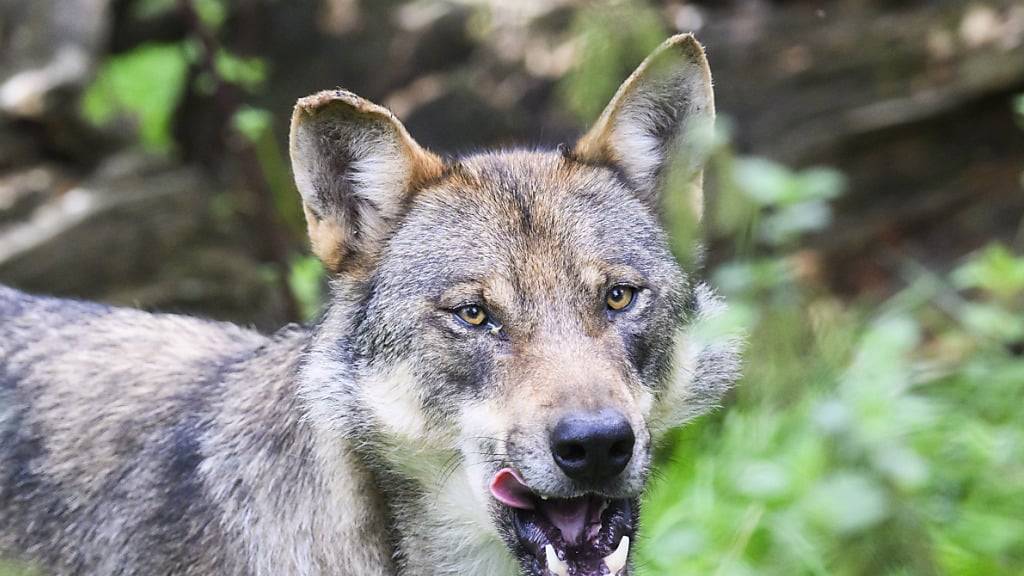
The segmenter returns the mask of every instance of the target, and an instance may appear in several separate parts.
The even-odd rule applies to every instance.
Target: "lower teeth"
[[[616,549],[603,559],[603,561],[607,568],[611,576],[618,576],[626,565],[629,551],[630,541],[629,536],[623,536]],[[569,572],[569,566],[558,557],[553,545],[549,544],[545,546],[545,557],[548,570],[555,576],[568,576]]]
[[[568,576],[568,565],[558,558],[556,553],[552,545],[548,544],[545,548],[546,562],[549,571],[556,576]]]

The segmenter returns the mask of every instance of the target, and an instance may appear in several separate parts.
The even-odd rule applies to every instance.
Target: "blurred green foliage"
[[[598,6],[580,11],[572,26],[572,37],[578,39],[580,47],[580,60],[582,64],[569,73],[561,83],[560,92],[567,108],[585,122],[590,122],[596,117],[615,92],[621,82],[651,50],[664,41],[668,34],[660,16],[654,8],[648,4],[635,2],[603,2]]]
[[[235,112],[230,125],[251,146],[271,194],[274,208],[291,235],[296,238],[304,238],[306,225],[299,199],[298,192],[293,183],[290,169],[273,130],[273,115],[267,110],[250,106],[243,106]]]
[[[848,308],[827,295],[815,294],[788,279],[785,266],[774,266],[760,274],[777,277],[775,282],[720,282],[734,307],[754,309],[741,317],[748,321],[747,373],[726,411],[682,430],[648,498],[641,551],[648,574],[1018,574],[1024,562],[1024,416],[1018,407],[1024,395],[1024,363],[1011,347],[1020,335],[1002,333],[999,340],[952,316],[939,321],[933,316],[936,288],[922,305]],[[992,306],[1003,319],[1020,318],[1024,291],[1006,292],[1001,282],[996,290],[978,287],[978,305]],[[992,254],[1006,251],[993,247],[961,267],[954,277],[987,278]],[[789,292],[790,298],[765,298],[765,291]],[[1013,257],[1013,266],[1024,265],[1024,258]],[[732,263],[718,272],[744,265]],[[939,290],[955,290],[944,282]]]
[[[260,58],[242,57],[226,49],[210,45],[210,37],[215,39],[227,16],[227,5],[220,0],[191,0],[185,4],[193,10],[202,29],[192,31],[183,41],[159,44],[145,44],[107,58],[92,83],[82,96],[81,107],[83,116],[94,125],[105,126],[116,120],[129,120],[135,127],[140,144],[151,152],[166,153],[173,151],[172,120],[186,91],[193,90],[206,95],[213,94],[221,84],[237,86],[247,93],[256,93],[263,89],[267,77],[266,63]],[[182,4],[175,0],[136,0],[130,3],[132,17],[143,21],[181,8]],[[189,84],[189,67],[196,67],[199,71]],[[207,58],[211,62],[210,69],[202,68]]]
[[[259,58],[243,58],[225,50],[219,50],[215,57],[215,65],[218,76],[224,81],[240,86],[251,92],[259,91],[264,85],[267,73],[265,62]]]
[[[179,44],[146,44],[126,53],[110,57],[104,63],[93,82],[82,97],[82,112],[86,119],[97,125],[105,125],[120,117],[127,117],[136,125],[141,143],[148,149],[159,152],[168,152],[172,150],[171,120],[184,91],[188,62],[186,54]]]
[[[296,297],[304,321],[312,321],[319,315],[325,298],[324,281],[325,271],[319,259],[314,256],[303,256],[294,258],[290,264],[290,271],[288,279],[288,284],[292,292]]]
[[[139,146],[152,153],[165,154],[176,152],[172,123],[184,97],[190,91],[205,96],[213,96],[227,119],[225,132],[234,161],[241,164],[249,163],[269,194],[265,199],[257,194],[255,200],[267,202],[284,229],[281,235],[298,246],[305,236],[305,222],[287,163],[273,129],[273,116],[269,111],[246,104],[245,97],[261,93],[266,88],[267,64],[262,58],[239,56],[221,44],[221,35],[231,7],[226,0],[128,0],[128,15],[138,21],[145,21],[173,12],[194,14],[189,30],[183,39],[173,43],[144,44],[107,58],[81,99],[81,113],[86,120],[99,127],[127,121]],[[306,259],[297,254],[276,264],[287,269],[287,273],[271,272],[264,275],[269,283],[284,283],[304,318],[312,318],[318,308],[323,274]],[[253,211],[254,196],[233,198],[226,194],[211,198],[211,212],[220,220],[235,218],[240,212]],[[254,186],[251,179],[245,185]]]
[[[729,312],[695,329],[694,338],[703,339],[740,330],[746,333],[745,375],[723,411],[683,428],[667,449],[646,502],[639,552],[640,573],[650,575],[1007,575],[1024,573],[1024,410],[1024,358],[1024,257],[997,243],[968,258],[946,278],[909,261],[910,286],[885,302],[845,303],[808,277],[815,264],[798,242],[805,234],[828,229],[832,201],[845,191],[843,175],[825,167],[794,171],[767,159],[737,156],[729,144],[727,120],[709,147],[708,170],[714,211],[707,219],[706,232],[733,245],[734,258],[707,271],[730,305]],[[613,92],[623,69],[629,70],[664,36],[641,3],[619,2],[611,12],[603,6],[580,12],[576,33],[584,40],[581,67],[562,84],[567,108],[591,121]],[[693,222],[669,213],[676,249],[684,263],[692,262]],[[1024,96],[1015,101],[1024,125]]]

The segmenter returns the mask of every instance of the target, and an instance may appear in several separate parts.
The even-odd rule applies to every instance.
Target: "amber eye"
[[[455,314],[464,322],[474,327],[484,325],[488,320],[488,314],[481,306],[475,305],[466,305],[455,310]]]
[[[628,307],[632,302],[635,296],[635,288],[627,285],[618,285],[610,288],[607,293],[606,298],[606,304],[609,309],[613,311],[621,311]]]

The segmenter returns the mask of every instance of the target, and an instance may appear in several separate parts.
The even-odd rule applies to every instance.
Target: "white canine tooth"
[[[548,570],[556,576],[568,576],[568,565],[558,558],[552,545],[548,544],[545,548],[546,560]]]
[[[610,554],[604,558],[604,562],[612,576],[616,576],[626,565],[629,549],[630,541],[628,536],[623,536],[617,548]]]

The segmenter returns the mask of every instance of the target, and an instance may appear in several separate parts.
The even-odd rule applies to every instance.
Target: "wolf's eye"
[[[634,299],[635,295],[635,287],[624,285],[617,285],[610,288],[606,295],[606,304],[608,308],[613,311],[621,311],[630,306]]]
[[[481,306],[475,305],[466,305],[455,310],[455,313],[458,318],[470,326],[481,326],[487,323],[488,319],[488,314]]]

